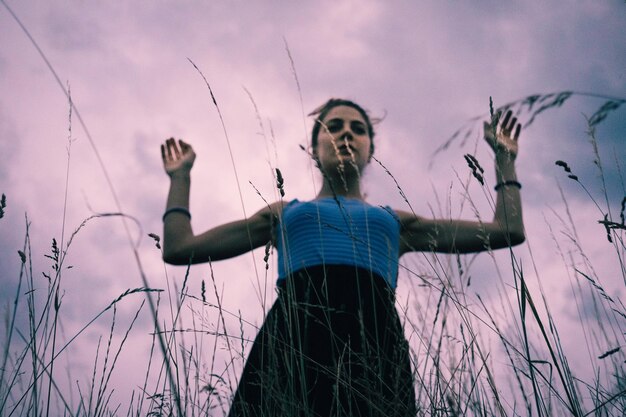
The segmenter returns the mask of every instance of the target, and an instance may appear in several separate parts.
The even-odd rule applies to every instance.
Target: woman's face
[[[369,136],[366,122],[359,112],[352,107],[343,105],[332,108],[321,122],[321,126],[319,131],[317,147],[314,151],[326,173],[336,172],[338,166],[343,165],[344,169],[357,168],[360,173],[370,160],[371,139]]]

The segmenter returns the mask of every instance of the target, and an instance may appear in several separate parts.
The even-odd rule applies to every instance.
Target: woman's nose
[[[352,140],[354,136],[353,137],[353,133],[351,130],[349,126],[345,127],[344,127],[340,133],[339,138],[341,140]]]

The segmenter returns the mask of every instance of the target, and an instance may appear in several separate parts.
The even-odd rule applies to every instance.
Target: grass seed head
[[[3,218],[5,213],[4,210],[6,207],[6,197],[3,193],[0,199],[0,218]]]
[[[555,160],[555,165],[563,167],[563,168],[565,171],[566,172],[571,173],[571,170],[567,163],[561,160],[557,160],[556,162]]]
[[[464,157],[469,167],[472,171],[472,175],[479,181],[481,185],[484,185],[484,178],[482,174],[484,173],[484,170],[473,155],[467,154]]]
[[[620,351],[621,347],[617,347],[606,352],[599,356],[598,355],[598,359],[603,359]]]
[[[268,241],[265,247],[265,253],[264,257],[265,267],[267,271],[269,268],[269,260],[271,248],[271,241]]]
[[[159,235],[152,233],[150,233],[147,235],[155,241],[155,246],[159,249],[161,249],[160,240],[161,240]]]
[[[61,304],[59,295],[58,290],[55,292],[54,305],[54,310],[58,312],[60,308],[60,304]]]
[[[579,179],[577,175],[573,174],[571,169],[567,163],[561,160],[557,160],[554,164],[563,168],[565,172],[569,174],[568,177],[569,178],[575,181],[579,181]]]
[[[281,172],[278,168],[275,168],[276,176],[277,188],[278,188],[282,198],[285,196],[284,185],[284,179]]]

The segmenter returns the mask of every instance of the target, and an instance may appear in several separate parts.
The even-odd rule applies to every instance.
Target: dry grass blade
[[[572,91],[562,91],[558,92],[545,94],[533,94],[505,104],[497,108],[493,108],[493,103],[490,99],[490,112],[492,122],[494,116],[498,114],[503,114],[508,110],[512,110],[525,128],[531,125],[538,116],[549,110],[562,107],[568,101],[574,97],[579,97],[587,99],[601,99],[606,101],[593,113],[589,120],[590,127],[594,127],[602,123],[610,114],[619,110],[626,101],[626,99],[593,93]],[[476,126],[476,122],[488,118],[488,115],[480,115],[470,119],[459,128],[438,147],[433,153],[429,166],[432,166],[434,158],[440,153],[446,150],[454,143],[462,138],[460,146],[464,146],[467,139],[475,132]],[[526,116],[527,120],[522,120],[522,116]]]
[[[610,113],[617,110],[622,104],[626,103],[626,100],[609,100],[602,105],[589,119],[589,126],[594,127],[601,123]]]

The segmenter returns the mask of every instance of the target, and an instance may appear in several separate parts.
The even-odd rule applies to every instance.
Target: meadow
[[[257,325],[224,303],[214,275],[202,280],[200,292],[191,288],[188,281],[193,269],[188,267],[181,287],[168,279],[167,270],[158,282],[167,282],[166,288],[149,285],[129,229],[135,221],[130,215],[119,212],[92,215],[61,239],[52,239],[48,254],[51,271],[34,270],[28,217],[23,246],[14,250],[21,261],[20,271],[9,271],[17,289],[12,304],[4,311],[0,385],[0,416],[118,416],[225,415]],[[562,270],[549,272],[567,276],[580,327],[564,331],[579,333],[578,351],[573,360],[562,344],[562,332],[551,311],[551,293],[544,291],[531,249],[522,263],[516,249],[499,256],[487,253],[498,273],[492,280],[496,299],[484,300],[472,285],[474,256],[450,256],[426,253],[401,264],[402,274],[411,277],[408,296],[399,298],[397,304],[411,349],[419,416],[620,416],[626,414],[626,376],[623,369],[626,307],[603,283],[608,278],[598,275],[595,254],[585,253],[583,241],[594,239],[605,241],[602,262],[611,259],[611,268],[618,276],[609,278],[626,284],[625,246],[624,242],[626,195],[611,195],[606,187],[590,190],[566,161],[556,160],[564,180],[577,184],[573,196],[560,189],[564,210],[546,222],[556,255],[562,260]],[[122,292],[72,336],[62,333],[65,288],[63,278],[70,267],[66,261],[75,239],[91,221],[105,217],[116,227],[125,227],[143,286]],[[132,332],[150,340],[149,356],[143,379],[136,381],[129,403],[116,403],[112,375],[125,372],[117,366]],[[110,322],[109,332],[98,336],[90,379],[70,381],[70,346],[99,320]],[[466,196],[463,203],[472,209],[478,196],[493,203],[494,194],[479,160],[467,153],[468,171],[459,174],[454,186]],[[621,177],[620,161],[602,161],[595,129],[626,101],[612,98],[588,118],[589,156],[603,185],[606,164],[616,164]],[[529,124],[544,111],[560,107],[576,93],[565,92],[556,94],[531,96],[490,111],[512,109]],[[268,244],[257,272],[257,293],[262,295],[264,309],[271,302],[273,250]],[[594,203],[597,236],[580,236],[576,205],[568,202],[582,197]],[[452,135],[443,148],[470,135],[475,125],[470,122]],[[134,313],[120,307],[137,296],[143,300]],[[0,199],[0,223],[5,211],[11,209],[11,195]],[[159,234],[146,232],[156,251],[161,251]],[[290,180],[276,172],[277,193]],[[139,316],[151,323],[149,332],[136,326]],[[401,184],[386,170],[409,207]],[[436,212],[447,214],[452,209],[442,202]],[[70,132],[74,104],[69,100]],[[220,110],[211,90],[212,103]]]
[[[490,103],[480,90],[483,115],[451,126],[452,133],[430,159],[451,168],[455,158],[466,162],[461,170],[450,169],[447,187],[433,187],[433,205],[415,201],[413,188],[420,188],[418,196],[430,194],[420,177],[416,187],[399,171],[416,167],[386,168],[402,157],[403,144],[369,166],[380,188],[388,188],[404,208],[443,218],[492,218],[495,194],[489,168],[492,162],[477,151],[482,119],[500,110],[512,109],[524,125],[523,141],[529,127],[566,114],[569,125],[572,120],[584,120],[587,132],[567,143],[571,149],[521,145],[520,160],[544,161],[527,149],[555,156],[549,165],[519,173],[527,218],[527,243],[509,250],[454,256],[426,252],[402,258],[396,305],[410,346],[419,416],[626,416],[626,308],[622,302],[626,283],[624,231],[626,230],[626,188],[623,175],[623,138],[607,138],[604,124],[623,117],[626,99],[607,95],[568,91],[529,95],[505,105]],[[11,248],[1,255],[0,416],[225,416],[260,321],[274,299],[276,254],[271,245],[252,253],[247,283],[244,278],[234,282],[247,294],[233,301],[230,271],[221,264],[175,268],[158,263],[161,254],[160,230],[145,229],[147,207],[156,204],[159,189],[151,183],[137,187],[144,173],[125,169],[115,178],[72,99],[69,83],[63,81],[26,27],[1,0],[40,67],[11,50],[10,59],[0,59],[0,68],[13,58],[18,76],[6,77],[23,88],[7,105],[20,107],[21,94],[35,97],[21,105],[31,114],[37,100],[45,101],[35,91],[51,79],[34,76],[49,69],[67,100],[66,166],[55,166],[65,174],[63,184],[53,183],[53,172],[45,185],[62,190],[62,214],[46,220],[26,211],[20,240],[8,235],[17,227],[7,224],[23,206],[24,188],[0,191],[0,244]],[[499,76],[506,80],[492,94],[518,94],[509,84],[521,83],[520,76],[541,89],[558,84],[585,85],[571,74],[581,69],[554,51],[567,50],[561,39],[570,38],[559,31],[553,39],[549,29],[570,25],[573,32],[590,33],[577,24],[562,25],[562,15],[580,8],[581,20],[595,26],[594,33],[607,23],[607,14],[616,20],[622,15],[612,10],[600,13],[596,4],[566,8],[559,6],[554,21],[547,6],[538,7],[540,13],[519,15],[519,26],[510,22],[518,13],[505,8],[500,18],[493,9],[473,16],[478,25],[455,31],[467,17],[467,8],[442,8],[442,14],[400,13],[407,20],[399,36],[380,44],[403,58],[388,65],[411,100],[427,101],[434,108],[458,99],[458,89],[485,67],[469,59],[471,54],[481,58],[493,53],[487,77],[490,89]],[[229,160],[234,168],[252,162],[232,148],[218,99],[199,68],[221,56],[202,57],[208,46],[224,42],[226,50],[219,63],[225,73],[244,66],[237,55],[251,54],[247,83],[252,73],[261,72],[254,84],[271,83],[269,74],[259,70],[258,62],[276,60],[255,43],[229,44],[239,37],[237,21],[247,30],[244,10],[237,10],[237,19],[226,21],[226,30],[213,18],[218,35],[205,38],[197,34],[209,31],[199,18],[189,33],[180,28],[181,43],[175,48],[167,43],[173,34],[160,37],[162,22],[154,32],[135,32],[136,16],[130,12],[124,31],[108,25],[124,13],[116,8],[91,21],[66,16],[56,5],[53,11],[65,17],[49,33],[65,35],[75,55],[63,55],[81,87],[95,84],[94,95],[99,97],[105,85],[120,85],[117,89],[138,93],[130,88],[149,73],[169,72],[165,63],[178,60],[183,46],[198,40],[190,55],[207,59],[204,63],[184,62],[195,77],[184,90],[187,73],[146,83],[148,89],[176,90],[172,96],[137,94],[137,100],[124,107],[125,96],[102,100],[104,107],[121,107],[112,118],[92,118],[90,123],[108,125],[92,131],[109,134],[109,126],[119,118],[133,119],[128,123],[150,124],[154,113],[172,111],[173,120],[203,100],[191,101],[176,114],[175,107],[150,108],[142,118],[138,103],[144,108],[153,97],[179,98],[191,91],[209,103],[210,111],[218,114],[229,155],[220,151],[218,159]],[[72,205],[73,181],[84,173],[74,169],[87,166],[100,173],[104,187],[86,190],[93,195],[107,195],[114,209],[107,212],[96,212],[76,223],[68,213],[85,213]],[[249,184],[255,191],[256,203],[293,198],[301,181],[276,164],[259,176],[274,186],[271,191],[237,178],[239,197]],[[395,28],[403,21],[376,20],[377,10],[363,9],[363,32],[348,31],[346,49],[335,52],[349,63],[350,55],[364,51],[357,70],[372,58],[360,43],[358,34],[372,43],[370,28]],[[322,46],[324,61],[328,60],[327,44],[341,38],[339,28],[346,26],[342,12],[332,19],[328,37],[298,38],[298,32],[280,29],[299,40],[300,56],[319,64],[313,44]],[[268,153],[277,153],[277,142],[270,123],[255,102],[254,94],[244,90],[256,116],[244,112],[237,98],[238,122],[256,123]],[[274,86],[268,97],[278,96],[300,112],[306,126],[304,99],[292,55],[283,37],[293,79],[284,83],[300,98],[289,102],[283,86]],[[375,92],[387,89],[389,97],[374,97],[388,103],[401,95],[373,75],[360,81]],[[305,13],[307,22],[270,10],[279,20],[302,26],[304,32],[317,32],[322,25]],[[106,279],[124,269],[126,287],[104,302],[100,293],[111,294]],[[133,212],[122,210],[122,184],[149,202],[136,203]],[[76,165],[73,149],[79,131],[93,158]],[[576,56],[583,55],[600,80],[605,68],[574,42]],[[486,48],[453,50],[457,39],[488,32],[471,43]],[[44,236],[36,227],[45,221],[60,225],[61,234]],[[594,110],[585,116],[567,107],[576,100],[592,103]],[[123,48],[134,37],[158,44],[147,49]],[[168,120],[151,131],[138,129],[153,141],[153,135],[178,126]],[[557,197],[544,206],[536,202],[539,185]],[[51,153],[62,145],[49,141],[25,152]],[[304,90],[313,90],[319,66],[310,71]],[[80,18],[95,6],[73,4],[74,14]],[[543,44],[556,59],[540,67]],[[338,70],[334,67],[317,81],[328,86]],[[533,63],[532,70],[510,59],[509,50],[519,53],[519,60]],[[582,169],[579,157],[575,166],[571,152],[582,152],[589,163]],[[133,158],[158,156],[138,151],[122,162],[134,166]],[[107,67],[103,50],[121,51]],[[620,49],[613,37],[602,46],[611,53]],[[558,67],[557,76],[538,79],[533,76]],[[415,127],[406,128],[423,142],[429,137]],[[51,119],[28,117],[28,122],[49,126]],[[528,41],[503,46],[498,43],[507,37]],[[194,123],[189,132],[200,137],[207,133]],[[228,185],[224,172],[212,172],[218,182]],[[16,150],[12,136],[0,150]],[[219,78],[214,67],[210,77],[235,83],[236,78]],[[167,6],[160,11],[168,19],[175,16]],[[378,50],[378,62],[392,61]],[[606,92],[622,84],[601,84]],[[417,110],[413,102],[395,108]],[[399,78],[399,70],[404,67],[411,77]],[[443,83],[426,75],[440,72]],[[419,39],[418,45],[405,45],[406,39]],[[251,8],[251,21],[258,21],[257,10]],[[339,86],[350,71],[340,71]],[[449,150],[463,148],[464,158]],[[573,129],[563,129],[562,136],[572,135]],[[140,170],[159,163],[138,164]],[[100,33],[87,30],[102,24]],[[447,68],[462,68],[451,76]],[[413,49],[413,62],[404,58]],[[359,92],[360,82],[348,86]],[[0,180],[3,176],[4,161],[0,163]],[[550,138],[535,137],[535,144]],[[188,12],[203,15],[194,7]],[[26,177],[20,185],[32,178],[20,171]]]

